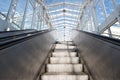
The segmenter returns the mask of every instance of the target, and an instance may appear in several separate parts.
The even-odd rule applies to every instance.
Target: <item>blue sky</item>
[[[0,12],[7,12],[8,11],[11,0],[0,0]]]
[[[83,2],[85,0],[45,0],[46,5],[55,4],[55,3],[64,2],[68,2],[78,4]]]

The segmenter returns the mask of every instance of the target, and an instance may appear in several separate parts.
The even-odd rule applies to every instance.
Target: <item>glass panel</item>
[[[15,14],[14,17],[14,23],[15,23],[20,26],[21,26],[21,23],[23,18],[24,12],[26,1],[27,0],[18,0],[18,1]]]
[[[104,0],[104,3],[106,8],[107,16],[109,16],[114,10],[114,6],[113,5],[112,0]]]
[[[65,1],[63,0],[46,0],[44,1],[46,5],[54,4],[59,3]]]
[[[116,0],[116,4],[120,4],[120,0]]]
[[[111,28],[112,36],[113,38],[117,38],[120,39],[120,26],[119,22],[117,22],[110,27]]]
[[[56,10],[63,9],[64,8],[64,4],[60,4],[62,5],[52,6],[54,7],[49,7],[49,10],[48,11]]]
[[[104,13],[102,9],[102,7],[100,3],[100,1],[99,1],[96,7],[96,12],[98,21],[98,25],[99,25],[105,20]]]
[[[120,39],[120,26],[119,22],[117,22],[111,26],[110,29],[112,34],[112,38],[115,38]],[[109,36],[108,29],[105,31],[104,32],[102,35],[110,37]]]
[[[17,24],[13,23],[12,24],[12,25],[15,31],[16,30],[20,30],[20,28]]]
[[[40,26],[40,20],[41,18],[40,13],[40,9],[41,9],[40,5],[37,4],[37,5],[34,18],[33,29],[38,29]]]
[[[30,1],[27,8],[27,10],[25,22],[24,29],[31,29],[32,18],[33,14],[33,8],[31,4],[30,5]]]
[[[85,0],[65,0],[65,2],[67,2],[77,4],[83,4],[81,3]]]
[[[45,1],[46,5],[54,4],[62,2],[67,2],[75,4],[83,4],[81,3],[85,0],[45,0],[44,3]]]
[[[5,15],[6,17],[10,6],[11,0],[0,0],[0,19],[1,17],[4,21],[5,17]]]
[[[109,37],[108,29],[107,30],[106,29],[102,35],[101,33],[101,35]]]

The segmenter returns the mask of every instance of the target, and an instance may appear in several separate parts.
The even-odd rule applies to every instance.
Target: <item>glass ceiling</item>
[[[53,27],[56,28],[56,27],[61,28],[62,27],[64,28],[67,27],[65,28],[69,27],[67,28],[72,27],[72,29],[75,25],[76,27],[79,21],[79,19],[78,19],[81,12],[83,1],[84,0],[44,0],[44,4],[46,5],[48,14],[49,14],[49,17]]]
[[[0,30],[2,31],[7,30],[15,30],[30,29],[45,30],[43,29],[53,28],[59,30],[60,35],[64,36],[65,38],[65,35],[69,35],[67,32],[71,31],[71,29],[77,29],[89,32],[95,33],[106,34],[111,37],[113,37],[117,35],[118,37],[120,34],[120,24],[120,20],[119,16],[116,16],[119,14],[119,10],[120,0],[0,0],[0,19],[3,21],[0,21],[0,23],[4,26],[0,26]],[[117,20],[114,21],[114,18],[109,21],[109,17],[110,18],[114,17],[114,15]],[[4,21],[7,21],[11,24],[3,24],[7,22]],[[110,26],[105,25],[103,24],[107,24]],[[14,5],[13,6],[13,7],[10,6]]]

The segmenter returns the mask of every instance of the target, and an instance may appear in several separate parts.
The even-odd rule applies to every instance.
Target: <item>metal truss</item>
[[[69,5],[73,6],[82,7],[81,5],[72,3],[66,2],[62,2],[60,3],[49,5],[47,5],[47,8],[58,6],[64,4],[65,5]]]
[[[4,26],[4,30],[8,30],[12,25],[14,23],[18,26],[19,26],[20,29],[24,29],[25,25],[25,21],[27,13],[28,6],[29,2],[33,9],[32,18],[32,22],[30,28],[30,29],[34,29],[34,25],[37,23],[38,29],[41,29],[41,27],[48,26],[48,28],[53,28],[59,26],[67,26],[76,27],[78,29],[83,30],[90,26],[96,30],[93,30],[88,32],[93,32],[97,34],[101,34],[105,32],[104,31],[108,30],[109,37],[112,37],[112,35],[110,27],[117,22],[119,22],[120,24],[120,5],[117,5],[115,0],[111,0],[114,7],[114,11],[108,16],[106,8],[104,1],[105,0],[84,0],[81,5],[81,3],[76,4],[67,2],[63,2],[52,4],[47,5],[45,2],[45,0],[26,0],[26,2],[23,16],[22,21],[20,25],[18,25],[14,22],[14,18],[16,10],[17,5],[19,1],[17,0],[11,0],[11,3],[8,11],[7,16],[5,16]],[[102,8],[103,13],[102,13],[105,19],[104,21],[99,24],[98,18],[96,10],[98,3],[101,5],[101,10]],[[86,11],[89,10],[89,13],[86,14]],[[36,10],[39,8],[41,8],[41,10]],[[39,16],[38,20],[36,18],[36,14],[38,18]],[[38,21],[36,22],[35,24],[35,21]],[[85,31],[87,31],[86,29]],[[59,7],[60,6],[62,7]]]

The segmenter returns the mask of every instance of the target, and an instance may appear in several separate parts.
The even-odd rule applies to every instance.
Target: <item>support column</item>
[[[96,32],[97,33],[99,34],[99,31],[97,18],[95,7],[93,4],[93,1],[91,5],[91,9],[92,13],[91,11],[93,19]]]
[[[36,13],[37,5],[36,1],[34,1],[34,5],[33,14],[32,20],[31,29],[34,29],[34,26],[36,22],[35,23],[35,18],[37,14]]]
[[[41,31],[42,23],[43,19],[41,15],[40,22],[40,29]]]
[[[18,0],[11,0],[11,2],[8,12],[4,25],[5,29],[5,31],[8,31],[8,29],[11,25],[13,21],[14,16],[16,9],[16,5],[17,7]]]
[[[30,0],[26,0],[26,3],[24,13],[21,25],[21,30],[24,29],[25,22],[27,10],[28,5],[29,1]]]
[[[118,5],[117,7],[116,5],[116,10],[118,14],[117,18],[120,25],[120,5]]]
[[[107,14],[104,2],[104,0],[100,0],[101,2],[102,8],[104,13],[104,17],[107,18]],[[112,37],[112,33],[110,27],[108,29],[109,37]]]
[[[39,27],[40,20],[40,16],[38,12],[37,16],[38,16],[37,26],[37,30],[39,30],[39,29],[40,25]]]
[[[45,21],[45,9],[43,7],[43,25],[42,25],[44,29]]]

